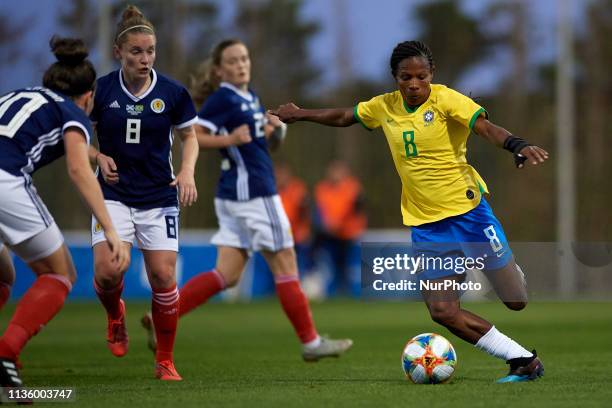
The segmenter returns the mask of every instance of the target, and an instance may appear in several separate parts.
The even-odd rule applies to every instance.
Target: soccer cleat
[[[0,358],[0,385],[3,387],[22,387],[23,383],[19,375],[18,370],[16,366],[15,361],[5,358]]]
[[[125,318],[126,310],[124,301],[120,299],[121,314],[118,319],[108,319],[107,336],[107,345],[112,354],[118,357],[123,357],[128,351],[128,346],[129,340],[125,322]]]
[[[182,377],[177,372],[173,362],[170,360],[162,360],[164,361],[157,362],[155,368],[155,374],[156,378],[165,381],[182,381]]]
[[[2,400],[0,400],[0,404],[3,402],[16,402],[21,405],[29,405],[33,402],[28,398],[17,398],[9,397],[8,391],[11,389],[16,390],[23,389],[23,383],[20,377],[14,360],[4,358],[0,358],[0,386],[2,387],[1,392]]]
[[[147,312],[141,319],[141,324],[143,328],[147,331],[147,338],[148,336],[147,343],[148,347],[152,352],[156,353],[157,343],[155,329],[153,320],[151,312]]]
[[[319,346],[312,348],[304,348],[302,354],[303,360],[307,362],[315,362],[322,358],[329,357],[338,357],[346,351],[352,346],[353,342],[351,339],[344,339],[334,340],[322,336]]]
[[[544,375],[544,367],[542,362],[537,356],[536,350],[532,350],[533,356],[529,357],[517,358],[507,361],[510,366],[510,370],[507,376],[497,380],[497,383],[501,383],[522,382],[535,380]]]

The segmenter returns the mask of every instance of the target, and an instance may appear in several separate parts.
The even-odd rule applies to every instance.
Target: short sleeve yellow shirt
[[[414,110],[406,105],[399,91],[377,96],[366,102],[359,102],[354,109],[354,114],[357,120],[369,130],[381,127],[387,139],[393,160],[402,183],[401,208],[404,225],[415,226],[440,220],[468,212],[479,204],[483,193],[488,193],[487,187],[484,181],[474,168],[466,162],[466,142],[476,119],[483,114],[486,118],[487,112],[470,98],[443,85],[432,84],[430,96],[427,101]]]

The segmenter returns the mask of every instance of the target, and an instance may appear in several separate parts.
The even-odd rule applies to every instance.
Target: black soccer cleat
[[[5,358],[0,358],[0,384],[3,388],[2,393],[2,402],[8,402],[17,403],[21,405],[31,405],[33,401],[28,398],[15,398],[14,396],[10,395],[8,389],[20,390],[23,389],[23,383],[20,377],[15,361]]]
[[[19,375],[18,370],[14,361],[6,358],[0,358],[0,385],[3,387],[22,387],[23,383]]]
[[[544,367],[542,362],[537,356],[536,350],[532,351],[533,356],[512,359],[507,361],[510,366],[510,370],[507,376],[497,380],[497,383],[503,383],[518,382],[531,381],[543,376],[544,374]]]

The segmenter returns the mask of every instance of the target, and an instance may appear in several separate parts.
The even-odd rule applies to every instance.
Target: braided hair
[[[427,45],[420,41],[405,41],[396,45],[396,46],[393,50],[390,60],[391,74],[396,77],[398,67],[400,62],[406,58],[417,57],[425,58],[428,62],[430,68],[433,72],[434,66],[433,54]]]

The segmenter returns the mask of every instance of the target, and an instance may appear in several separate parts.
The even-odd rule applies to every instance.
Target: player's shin
[[[17,305],[15,312],[5,332],[0,340],[0,357],[15,360],[28,341],[62,309],[65,300],[72,287],[71,282],[64,276],[56,274],[45,274],[38,277],[38,278],[23,296]]]
[[[282,276],[275,279],[276,289],[277,295],[284,311],[289,319],[302,343],[306,345],[320,340],[314,324],[308,300],[302,290],[297,276]]]
[[[197,275],[187,281],[180,291],[179,312],[179,317],[181,317],[195,308],[204,303],[211,297],[226,288],[226,284],[224,278],[215,268],[212,271],[204,272]]]
[[[157,362],[173,360],[173,350],[178,322],[179,294],[175,284],[172,287],[164,289],[153,289],[152,310],[152,316],[157,340],[156,359]]]
[[[102,287],[94,277],[94,288],[97,296],[104,307],[110,319],[119,319],[121,316],[121,311],[122,313],[120,302],[122,293],[124,286],[124,281],[122,277],[121,281],[115,287],[107,288]]]

